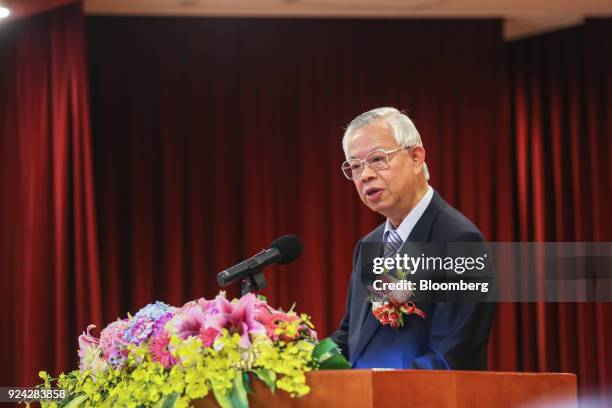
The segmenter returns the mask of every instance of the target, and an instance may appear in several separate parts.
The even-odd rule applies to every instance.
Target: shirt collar
[[[386,241],[387,232],[395,229],[398,234],[405,243],[412,230],[429,205],[433,196],[433,188],[428,185],[428,189],[422,198],[403,220],[397,229],[394,228],[388,218],[386,222],[383,236]]]

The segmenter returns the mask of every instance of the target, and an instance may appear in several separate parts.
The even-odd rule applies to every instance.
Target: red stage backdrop
[[[515,221],[518,241],[547,241],[612,242],[612,219],[610,215],[612,179],[612,64],[612,19],[588,20],[586,25],[510,44],[508,50],[512,97],[512,122],[515,147]],[[507,319],[514,327],[514,342],[508,343],[506,339],[498,339],[497,347],[509,353],[500,353],[502,367],[514,367],[529,371],[560,371],[577,373],[582,394],[608,391],[612,380],[612,353],[605,345],[612,344],[612,303],[524,303],[516,306],[514,311],[500,314],[498,319]]]
[[[95,212],[93,173],[82,12],[78,6],[72,6],[0,26],[0,331],[0,354],[3,367],[0,371],[0,386],[34,384],[40,368],[66,369],[75,363],[76,344],[75,337],[89,322],[102,323],[102,308]]]
[[[24,188],[18,180],[33,171],[14,164],[18,151],[28,151],[29,166],[37,167],[36,154],[53,152],[42,137],[24,149],[26,123],[0,129],[3,164],[0,207],[3,225],[1,243],[3,330],[20,329],[21,336],[0,340],[0,350],[8,352],[19,346],[33,354],[16,377],[9,368],[3,384],[32,382],[39,368],[66,369],[75,364],[76,354],[49,359],[42,339],[28,345],[23,338],[49,332],[73,351],[76,334],[89,322],[104,324],[157,298],[173,304],[216,293],[215,273],[265,247],[275,236],[290,232],[301,235],[305,249],[299,262],[269,271],[270,288],[265,291],[273,304],[289,307],[291,301],[312,314],[322,336],[330,333],[342,316],[354,242],[382,220],[361,205],[353,187],[340,173],[342,127],[357,114],[376,106],[393,105],[405,110],[416,122],[427,149],[432,185],[451,203],[473,220],[490,241],[537,240],[610,240],[610,161],[610,45],[600,39],[610,32],[611,20],[589,21],[586,26],[508,45],[502,42],[500,21],[418,21],[114,18],[87,19],[95,176],[91,178],[88,148],[57,164],[69,166],[62,179],[81,206],[72,201],[59,208],[51,201],[12,193]],[[612,363],[604,345],[611,341],[610,304],[501,304],[490,348],[491,369],[578,372],[582,389],[609,385]],[[97,276],[97,263],[81,269],[75,261],[56,269],[53,241],[44,242],[59,229],[95,231],[97,222],[98,243],[93,239],[86,259],[94,263],[99,249],[100,280],[91,280],[92,299],[78,298],[78,279],[72,291],[42,290],[36,299],[22,297],[15,289],[66,274]],[[36,224],[27,241],[13,241],[12,235],[26,234],[22,217],[15,217],[26,205],[43,214],[64,209],[66,217]],[[49,26],[49,17],[23,21],[0,46],[0,54],[24,49],[19,36]],[[21,95],[0,91],[0,118],[10,117],[9,101],[16,100],[33,109]],[[32,270],[29,280],[17,266],[30,254],[37,254],[36,262],[52,261]],[[93,209],[92,178],[95,182],[97,217],[78,219],[77,208]],[[50,172],[32,175],[35,185],[55,190],[58,180],[49,183]],[[81,313],[37,307],[37,303],[54,304],[61,298]],[[83,241],[70,234],[67,244],[75,260]],[[14,63],[0,67],[3,83],[18,71]],[[85,146],[89,138],[84,130],[66,143]],[[19,321],[18,307],[34,309],[28,322]],[[103,299],[102,318],[98,312],[99,298]],[[63,52],[83,52],[79,46]],[[79,26],[70,26],[79,39]],[[75,116],[86,121],[86,111]],[[84,77],[78,89],[87,89]],[[48,71],[38,66],[40,77]]]

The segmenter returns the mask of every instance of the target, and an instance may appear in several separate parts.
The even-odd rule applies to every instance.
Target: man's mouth
[[[365,194],[368,199],[373,200],[379,199],[383,190],[379,188],[369,188],[365,190]]]

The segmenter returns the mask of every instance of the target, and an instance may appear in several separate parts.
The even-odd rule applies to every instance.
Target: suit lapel
[[[417,222],[413,228],[405,243],[408,242],[429,242],[430,240],[432,227],[435,220],[442,209],[447,205],[438,193],[434,190],[432,198],[430,203],[421,217]]]
[[[371,312],[371,304],[368,298],[368,293],[364,286],[364,274],[372,274],[373,258],[383,256],[383,241],[384,223],[367,239],[364,239],[362,249],[360,256],[360,265],[355,266],[360,268],[361,288],[363,294],[360,299],[361,307],[358,319],[358,326],[355,328],[358,333],[358,341],[354,350],[351,351],[351,362],[353,363],[358,358],[369,341],[380,326],[379,322],[374,318]]]

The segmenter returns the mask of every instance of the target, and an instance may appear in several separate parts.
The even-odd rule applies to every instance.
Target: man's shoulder
[[[462,213],[450,205],[446,204],[441,210],[432,225],[431,234],[431,241],[438,241],[442,240],[451,242],[472,241],[484,241],[484,237],[478,227]]]

